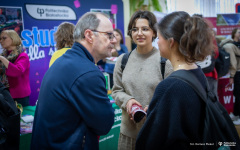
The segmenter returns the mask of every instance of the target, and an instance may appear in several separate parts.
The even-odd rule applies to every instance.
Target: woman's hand
[[[147,114],[148,106],[150,105],[146,105],[144,109],[144,110]]]
[[[4,56],[0,56],[0,60],[4,65],[7,69],[8,68],[9,62]]]
[[[138,104],[136,105],[142,106],[139,102],[134,99],[130,99],[127,103],[126,105],[127,113],[128,113],[131,120],[133,120],[131,108],[133,104]]]
[[[118,53],[116,49],[112,49],[111,54],[112,52],[112,57],[118,57]]]

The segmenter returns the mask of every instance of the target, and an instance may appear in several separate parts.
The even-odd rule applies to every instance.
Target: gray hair
[[[74,30],[73,37],[75,41],[77,40],[81,40],[85,38],[84,35],[85,30],[89,29],[92,30],[96,30],[100,23],[100,21],[97,16],[97,14],[101,14],[107,17],[105,14],[97,12],[88,12],[84,14],[78,21],[76,25]]]

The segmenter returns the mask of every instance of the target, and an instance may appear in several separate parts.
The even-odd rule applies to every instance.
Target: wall
[[[117,5],[116,23],[116,27],[124,31],[123,8],[123,4],[122,0],[43,0],[39,1],[35,0],[0,0],[0,9],[4,10],[4,13],[11,13],[9,7],[15,7],[20,10],[21,10],[22,16],[19,16],[19,11],[12,12],[13,16],[15,15],[21,19],[8,20],[9,18],[5,21],[9,24],[14,24],[18,23],[19,27],[15,27],[15,30],[19,30],[22,40],[24,46],[29,56],[31,65],[30,70],[30,80],[31,88],[32,92],[30,96],[30,105],[34,105],[37,99],[42,79],[44,75],[48,68],[51,56],[55,50],[55,43],[53,35],[57,28],[60,23],[64,21],[68,21],[76,24],[77,20],[86,12],[90,11],[90,9],[111,9],[112,4]],[[43,19],[43,13],[46,13],[46,9],[50,10],[66,10],[65,17],[63,14],[61,20],[57,20],[59,16],[54,19],[50,17]],[[70,17],[74,17],[74,12],[76,15],[76,19],[70,20],[66,18]],[[31,3],[31,10],[28,14],[27,8]],[[74,1],[81,2],[74,4]],[[0,11],[0,17],[3,12],[3,11]],[[3,28],[0,25],[0,32]],[[58,14],[65,13],[60,11]],[[43,5],[50,5],[48,6],[41,6]],[[70,13],[72,10],[73,14]],[[77,5],[80,4],[80,7]]]

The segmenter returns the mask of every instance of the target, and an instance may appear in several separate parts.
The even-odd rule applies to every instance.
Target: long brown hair
[[[120,44],[124,44],[123,40],[123,36],[121,30],[119,29],[114,29],[114,31],[118,32],[121,37],[121,39]]]

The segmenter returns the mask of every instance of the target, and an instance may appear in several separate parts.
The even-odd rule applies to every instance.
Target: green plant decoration
[[[135,11],[139,10],[143,10],[156,11],[162,12],[162,8],[159,2],[159,0],[129,0],[130,4],[130,15],[132,15]],[[166,4],[166,0],[165,0],[165,4]]]

